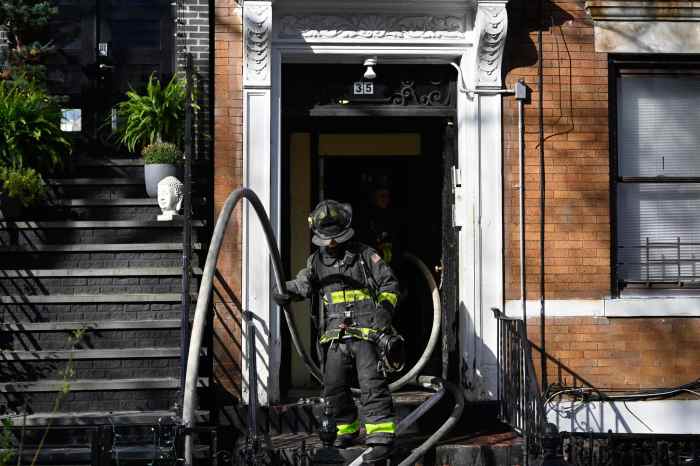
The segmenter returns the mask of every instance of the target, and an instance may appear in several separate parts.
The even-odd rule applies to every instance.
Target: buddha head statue
[[[176,214],[181,208],[184,194],[183,183],[173,176],[168,176],[160,181],[158,184],[157,195],[158,204],[164,214]]]

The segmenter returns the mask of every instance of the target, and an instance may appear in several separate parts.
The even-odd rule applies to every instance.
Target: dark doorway
[[[90,142],[105,145],[111,128],[108,123],[112,107],[124,97],[124,93],[131,88],[141,90],[152,73],[163,80],[170,79],[174,70],[174,26],[173,9],[169,0],[57,0],[59,13],[50,26],[57,53],[52,56],[48,65],[49,83],[52,93],[67,96],[66,107],[81,109],[81,135]]]
[[[430,336],[433,313],[430,289],[419,271],[401,258],[402,252],[409,252],[423,261],[442,290],[457,288],[456,256],[446,262],[445,254],[455,254],[456,231],[452,225],[452,172],[456,162],[454,152],[455,72],[447,65],[387,65],[377,68],[377,77],[370,82],[363,77],[364,68],[352,65],[284,65],[283,70],[282,108],[283,140],[282,192],[283,255],[289,273],[294,274],[305,265],[306,258],[315,248],[311,245],[307,219],[308,212],[321,199],[334,199],[352,204],[356,239],[378,249],[377,232],[391,230],[392,242],[398,243],[392,262],[402,285],[402,298],[394,319],[394,326],[408,341],[407,369],[418,360]],[[297,303],[294,310],[302,340],[320,357],[321,352],[317,345],[320,322],[317,303]],[[291,347],[284,347],[281,378],[282,390],[315,387]],[[423,374],[442,375],[442,346],[438,344]],[[377,191],[388,191],[392,203],[388,209],[377,209]],[[450,297],[443,305],[443,314],[456,314],[456,304]],[[282,339],[286,346],[288,335]]]
[[[303,266],[306,256],[313,251],[306,219],[309,209],[322,199],[333,199],[353,205],[353,223],[358,240],[379,250],[381,242],[377,234],[389,229],[394,255],[392,263],[401,283],[402,298],[394,319],[394,326],[408,341],[407,367],[411,367],[419,358],[430,336],[433,314],[430,289],[417,268],[400,257],[406,252],[416,255],[430,269],[436,282],[449,287],[456,287],[456,271],[448,276],[455,279],[454,283],[445,283],[443,252],[444,244],[444,223],[452,221],[451,217],[445,218],[445,212],[451,212],[451,207],[443,209],[443,202],[451,202],[444,192],[450,192],[445,165],[445,128],[452,124],[451,119],[444,118],[378,118],[372,119],[334,118],[295,120],[286,133],[288,148],[285,163],[288,175],[283,197],[285,204],[285,225],[289,225],[284,238],[287,264],[291,275]],[[317,303],[298,305],[296,315],[308,346],[315,349],[320,324]],[[437,346],[424,373],[441,375],[441,345]],[[292,351],[283,351],[288,356],[284,365],[293,386],[300,380],[297,366],[291,367]],[[390,191],[391,203],[388,209],[378,209],[373,200],[382,191]],[[378,222],[384,230],[372,227]]]

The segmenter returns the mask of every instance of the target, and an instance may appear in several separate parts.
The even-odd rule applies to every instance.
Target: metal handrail
[[[494,315],[497,321],[499,374],[498,381],[498,396],[500,404],[499,417],[501,421],[509,425],[514,431],[523,436],[525,447],[525,464],[528,464],[530,454],[538,455],[542,450],[542,438],[545,431],[544,402],[538,385],[532,357],[531,344],[525,335],[525,323],[522,319],[508,318],[499,309],[493,308]]]
[[[184,152],[183,163],[184,169],[183,216],[183,229],[182,234],[183,240],[181,302],[180,361],[180,389],[184,391],[189,344],[189,323],[191,303],[190,285],[191,281],[192,229],[192,206],[191,167],[193,142],[193,128],[194,120],[192,99],[194,82],[194,71],[192,54],[188,53],[186,57],[186,65],[185,69],[186,81]]]

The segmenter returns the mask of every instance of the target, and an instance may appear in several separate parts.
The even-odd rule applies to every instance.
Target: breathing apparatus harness
[[[376,345],[378,356],[378,370],[384,374],[397,372],[403,370],[405,363],[405,340],[392,325],[391,329],[375,330],[367,333],[364,337]],[[371,297],[377,312],[382,307],[378,299],[379,287],[369,271],[362,255],[358,252],[358,259],[360,263],[365,285]],[[331,349],[337,350],[342,340],[353,336],[351,329],[356,325],[353,316],[353,311],[347,310],[344,318],[338,326],[338,336],[331,342]],[[321,280],[324,284],[334,281],[342,281],[340,275],[334,275]],[[317,261],[322,260],[321,254],[318,250],[313,257],[314,268],[316,268]],[[316,270],[315,276],[319,276]]]

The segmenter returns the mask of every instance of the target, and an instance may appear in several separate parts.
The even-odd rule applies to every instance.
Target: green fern
[[[37,85],[27,84],[19,86],[7,81],[0,81],[0,166],[10,166],[19,168],[30,167],[46,173],[61,165],[66,156],[70,153],[71,145],[60,128],[61,110],[56,101]]]
[[[133,88],[126,93],[128,99],[118,104],[117,109],[118,120],[122,122],[117,129],[118,139],[132,152],[145,145],[166,141],[178,144],[181,140],[183,132],[182,120],[184,119],[186,90],[186,81],[175,75],[163,89],[159,79],[152,74],[146,86],[145,95],[138,94]]]

